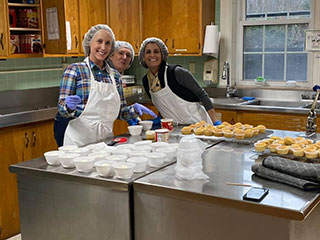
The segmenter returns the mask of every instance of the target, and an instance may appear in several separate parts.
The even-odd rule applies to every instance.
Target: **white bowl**
[[[91,153],[87,156],[92,157],[96,158],[95,159],[94,162],[100,161],[102,160],[106,160],[107,157],[111,155],[111,153],[109,152],[101,151],[99,152],[95,152]]]
[[[107,157],[106,159],[110,161],[114,161],[115,163],[118,162],[124,162],[122,163],[126,162],[126,161],[128,157],[127,155],[110,155],[112,156],[107,156]]]
[[[117,148],[114,146],[108,146],[105,148],[97,148],[92,150],[93,153],[98,152],[104,152],[112,154],[110,153],[115,149]]]
[[[49,151],[44,153],[44,156],[46,160],[49,165],[60,165],[60,163],[59,156],[65,153],[62,151],[55,150],[53,151]]]
[[[163,164],[166,157],[166,154],[165,153],[153,152],[151,153],[147,153],[145,156],[149,159],[148,163],[150,167],[158,167],[162,165]]]
[[[129,153],[129,157],[145,157],[145,154],[149,152],[143,151],[133,151]]]
[[[141,134],[143,126],[141,125],[134,125],[132,126],[128,126],[129,134],[130,132],[131,136],[137,136]]]
[[[137,173],[140,172],[144,172],[146,169],[147,164],[148,160],[146,157],[132,157],[126,160],[128,161],[126,162],[130,163],[134,163],[135,165],[133,169],[133,172]]]
[[[100,176],[106,177],[114,175],[113,174],[113,168],[112,165],[114,164],[109,161],[103,160],[101,161],[97,161],[99,162],[94,163],[94,167],[95,167],[98,174]]]
[[[157,147],[156,152],[163,153],[167,154],[166,155],[165,160],[164,158],[164,162],[169,162],[173,161],[176,155],[176,149],[172,147],[161,147],[163,148],[158,148]]]
[[[66,154],[63,154],[59,156],[59,160],[61,164],[64,168],[74,168],[75,166],[74,162],[73,160],[78,157],[80,157],[80,155],[78,154],[64,153]]]
[[[155,152],[157,148],[164,147],[168,147],[169,145],[169,143],[165,142],[153,142],[151,145],[153,151]]]
[[[101,150],[106,148],[108,146],[103,142],[99,142],[101,143],[95,143],[87,145],[86,148],[90,149],[91,153],[92,152],[95,150],[99,149]]]
[[[140,151],[151,152],[152,151],[152,147],[149,145],[150,146],[146,145],[144,146],[137,146],[132,150],[135,151]]]
[[[152,142],[152,140],[141,140],[143,141],[138,141],[133,144],[136,146],[150,146]]]
[[[124,179],[130,179],[133,175],[133,169],[135,165],[136,164],[132,163],[121,162],[119,163],[115,163],[113,164],[113,168],[117,177],[117,178]]]
[[[89,153],[90,151],[91,150],[86,147],[81,147],[83,148],[78,148],[70,151],[70,153],[80,154],[80,156],[87,156]]]
[[[129,149],[123,149],[119,148],[121,149],[116,148],[116,149],[112,151],[112,155],[126,155],[128,157],[130,152],[133,150]]]
[[[73,145],[64,145],[66,146],[62,146],[58,148],[59,151],[63,151],[67,153],[68,152],[72,151],[79,148],[77,147],[79,146]]]
[[[92,171],[95,158],[94,157],[82,156],[80,157],[78,157],[73,160],[75,164],[76,168],[79,172],[88,173]]]
[[[143,126],[143,130],[146,131],[151,129],[153,124],[153,121],[143,120],[145,121],[140,121],[139,124]]]
[[[134,144],[119,144],[119,145],[115,147],[118,149],[127,149],[132,150],[134,148]]]

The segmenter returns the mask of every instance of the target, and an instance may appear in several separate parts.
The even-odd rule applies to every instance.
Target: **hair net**
[[[89,56],[90,54],[90,48],[91,42],[97,32],[101,30],[105,30],[109,32],[111,34],[112,40],[110,53],[113,52],[115,45],[115,36],[112,30],[108,25],[102,24],[98,24],[96,25],[91,27],[85,35],[83,41],[84,56]]]
[[[134,59],[134,54],[135,54],[134,50],[132,46],[129,42],[123,41],[116,41],[115,43],[115,47],[113,53],[112,51],[111,56],[117,51],[121,48],[126,48],[130,50],[131,52],[131,56],[132,54],[131,60],[129,64],[128,68],[130,67]]]
[[[146,45],[150,43],[154,43],[158,45],[160,49],[162,57],[162,61],[166,62],[168,57],[168,50],[166,46],[161,39],[153,37],[149,38],[148,38],[143,41],[140,47],[139,54],[139,61],[142,66],[146,68],[148,68],[146,64],[143,59]]]

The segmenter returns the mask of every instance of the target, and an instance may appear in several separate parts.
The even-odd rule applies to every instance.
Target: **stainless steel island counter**
[[[35,159],[10,166],[10,171],[17,174],[20,214],[21,232],[23,240],[49,240],[66,239],[70,240],[91,239],[132,239],[133,214],[132,197],[132,182],[143,176],[173,163],[173,162],[164,163],[162,166],[155,168],[147,167],[145,172],[133,175],[132,179],[124,180],[118,179],[114,176],[109,178],[99,177],[96,171],[89,173],[80,173],[74,168],[70,169],[66,169],[61,166],[49,166],[43,157]],[[141,140],[141,137],[132,137],[127,136],[130,143]],[[111,142],[111,138],[105,142]]]
[[[312,240],[319,239],[320,233],[319,223],[320,219],[319,194],[314,192],[307,192],[288,185],[270,181],[254,176],[250,165],[261,161],[261,156],[253,151],[253,145],[240,144],[231,142],[223,142],[209,149],[204,156],[203,167],[204,173],[209,176],[209,180],[189,181],[182,181],[175,178],[175,169],[176,164],[172,165],[134,181],[135,235],[135,239],[143,240],[151,238],[155,240],[162,239],[170,240],[191,239],[205,240],[210,239],[229,239],[264,240],[277,239]],[[242,196],[249,190],[251,186],[262,186],[269,189],[269,194],[259,203],[242,200]],[[302,134],[297,132],[275,131],[273,135],[284,136],[296,136]]]

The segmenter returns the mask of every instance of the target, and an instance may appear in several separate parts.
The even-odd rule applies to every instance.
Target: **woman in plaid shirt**
[[[115,39],[112,29],[106,25],[99,24],[92,27],[85,35],[83,42],[84,53],[86,57],[83,62],[71,64],[65,70],[60,87],[60,93],[58,103],[58,113],[55,119],[54,132],[58,146],[67,145],[74,145],[81,146],[100,141],[114,135],[112,131],[114,119],[118,119],[128,120],[137,118],[137,114],[141,115],[144,113],[157,117],[151,110],[138,103],[128,106],[124,97],[121,78],[119,73],[108,65],[106,61],[113,49],[115,44]]]

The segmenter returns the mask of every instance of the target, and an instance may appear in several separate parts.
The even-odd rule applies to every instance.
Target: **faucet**
[[[226,88],[226,97],[228,98],[233,97],[237,97],[237,89],[230,86],[230,65],[228,61],[225,61],[223,66],[222,79],[227,81]]]
[[[316,88],[315,90],[317,90],[316,96],[309,112],[309,114],[307,118],[306,131],[306,136],[310,137],[312,136],[316,136],[317,126],[317,117],[316,112],[315,110],[317,101],[320,94],[320,93],[319,89]]]

